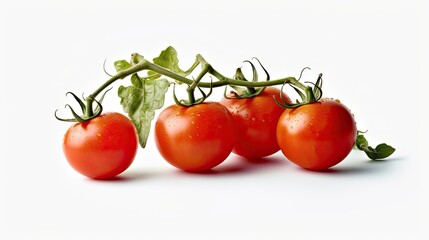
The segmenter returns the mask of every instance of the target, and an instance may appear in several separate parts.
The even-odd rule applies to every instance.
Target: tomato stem
[[[214,88],[224,86],[240,86],[248,88],[251,91],[258,87],[264,87],[285,84],[290,84],[305,91],[310,88],[299,82],[295,77],[288,77],[275,80],[259,82],[260,81],[244,81],[226,77],[213,68],[200,54],[196,55],[196,61],[187,72],[191,73],[200,63],[202,68],[196,79],[190,79],[151,62],[147,60],[142,56],[138,54],[132,54],[131,59],[131,67],[121,71],[111,77],[91,94],[86,99],[86,104],[82,119],[87,120],[95,117],[101,113],[92,109],[97,96],[113,83],[118,80],[120,80],[144,70],[149,70],[161,75],[165,76],[188,85],[187,91],[189,99],[189,103],[193,104],[198,102],[194,96],[195,88],[199,88],[203,95],[203,100],[211,94],[206,95],[200,88],[210,88],[210,94],[213,87]],[[201,82],[202,78],[207,74],[209,74],[219,80],[217,81],[205,82]],[[100,104],[98,101],[97,105],[100,109]]]
[[[308,87],[301,83],[294,77],[288,77],[275,80],[260,82],[251,82],[238,80],[224,76],[216,70],[199,54],[196,57],[196,63],[194,63],[190,70],[196,68],[198,63],[202,65],[202,69],[196,79],[194,80],[188,78],[180,75],[160,66],[150,62],[142,57],[141,55],[133,54],[133,56],[139,56],[139,58],[134,57],[133,60],[135,65],[125,70],[119,72],[108,80],[93,93],[90,95],[88,105],[92,107],[93,99],[105,89],[117,80],[122,79],[128,76],[144,70],[149,70],[189,85],[188,90],[188,96],[190,101],[195,101],[194,91],[196,87],[207,88],[214,88],[228,85],[233,86],[240,86],[250,88],[271,86],[284,84],[286,83],[291,84],[305,91]],[[202,79],[207,73],[218,79],[218,81],[212,82],[201,82]]]
[[[146,59],[142,58],[141,58],[139,62],[133,66],[125,70],[119,72],[115,75],[114,75],[109,79],[102,85],[86,98],[86,110],[84,115],[87,117],[92,117],[94,114],[92,106],[94,101],[97,96],[109,86],[117,80],[122,79],[123,79],[128,76],[148,68],[148,63],[149,63]]]
[[[189,104],[194,105],[196,102],[194,93],[196,88],[201,80],[211,67],[211,65],[207,63],[203,63],[202,66],[203,66],[201,71],[197,77],[192,83],[192,84],[188,86],[187,90],[189,99]],[[205,100],[204,98],[203,100]]]

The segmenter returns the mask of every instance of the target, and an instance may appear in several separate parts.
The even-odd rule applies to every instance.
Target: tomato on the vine
[[[113,112],[103,114],[90,120],[72,125],[68,130],[65,135],[63,143],[63,150],[67,160],[72,167],[80,173],[90,178],[97,179],[106,179],[111,178],[121,173],[129,167],[133,161],[137,151],[138,143],[137,135],[135,127],[129,119],[120,113]]]
[[[280,102],[280,89],[273,87],[266,87],[264,91],[255,97],[239,99],[230,99],[224,98],[219,102],[222,104],[228,109],[233,116],[237,131],[237,141],[234,147],[233,152],[238,155],[248,158],[258,158],[267,156],[279,151],[280,148],[277,142],[276,135],[276,129],[279,118],[284,111],[282,107],[278,106],[273,99],[273,96],[277,98]],[[283,92],[283,99],[288,102],[291,102],[288,96]]]
[[[354,145],[357,133],[356,123],[353,116],[347,107],[337,101],[330,99],[324,99],[316,102],[304,105],[297,108],[286,109],[279,120],[277,128],[277,139],[283,153],[289,160],[302,167],[311,170],[321,170],[329,168],[341,162],[350,152]]]
[[[188,107],[174,105],[170,106],[161,112],[155,124],[155,138],[157,147],[164,159],[174,166],[180,169],[191,172],[208,170],[220,164],[229,156],[236,141],[236,136],[232,116],[224,106],[218,103],[212,102],[208,102]]]

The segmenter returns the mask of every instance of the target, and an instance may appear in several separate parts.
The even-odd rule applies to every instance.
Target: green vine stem
[[[196,62],[202,65],[202,69],[195,81],[177,74],[164,68],[152,63],[145,59],[141,59],[141,60],[138,64],[132,68],[126,70],[125,69],[126,73],[120,72],[107,81],[106,87],[116,80],[127,76],[142,70],[150,70],[162,75],[166,76],[178,81],[190,85],[194,90],[196,86],[203,88],[214,88],[229,85],[235,86],[252,87],[262,87],[278,85],[289,83],[305,91],[309,88],[298,81],[297,81],[295,77],[291,77],[283,78],[275,80],[260,82],[254,82],[242,81],[229,78],[216,71],[199,53],[196,57]],[[219,80],[213,83],[207,82],[199,82],[207,73],[211,74],[211,75]],[[142,67],[135,68],[138,65]],[[120,77],[115,76],[120,75]]]
[[[212,65],[205,60],[202,55],[198,54],[194,63],[188,71],[191,72],[199,65],[201,65],[202,69],[195,80],[185,77],[149,61],[139,54],[132,54],[131,62],[132,66],[115,74],[86,98],[86,104],[83,116],[85,121],[98,116],[100,112],[93,112],[93,104],[97,96],[113,83],[118,80],[120,80],[144,70],[148,70],[175,80],[188,85],[188,89],[187,89],[190,101],[195,101],[194,93],[193,93],[196,87],[203,88],[214,88],[224,86],[239,86],[251,88],[262,87],[286,84],[290,84],[301,89],[305,92],[311,88],[298,81],[295,77],[288,77],[275,80],[256,82],[258,81],[244,81],[238,80],[224,76],[212,67]],[[201,82],[201,79],[207,74],[209,74],[219,80],[218,81],[210,82]]]

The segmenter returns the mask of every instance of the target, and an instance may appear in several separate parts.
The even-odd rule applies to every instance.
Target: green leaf
[[[369,146],[368,142],[362,134],[359,134],[356,139],[355,144],[358,149],[364,151],[370,159],[374,160],[383,159],[388,157],[394,153],[396,149],[391,146],[384,143],[377,145],[376,148]]]
[[[167,69],[177,74],[182,76],[186,76],[190,74],[190,73],[194,69],[187,70],[189,71],[184,71],[180,68],[178,64],[179,62],[176,51],[173,47],[169,46],[169,47],[161,52],[159,56],[153,59],[153,62],[158,65]]]
[[[368,147],[368,143],[364,136],[362,134],[358,134],[360,135],[357,135],[355,142],[356,146],[359,150],[363,150]]]
[[[146,145],[150,130],[151,122],[153,119],[155,114],[155,110],[159,109],[164,105],[165,94],[167,91],[170,83],[165,79],[151,79],[141,78],[136,74],[132,74],[131,81],[132,85],[127,87],[120,86],[118,90],[118,94],[121,99],[121,104],[124,110],[128,115],[137,129],[139,138],[140,145],[144,148]]]
[[[114,62],[114,66],[117,72],[119,72],[127,69],[131,67],[131,64],[125,60],[119,60]]]
[[[184,71],[179,67],[179,60],[177,57],[177,53],[175,49],[171,46],[167,48],[159,54],[159,56],[153,59],[153,62],[158,65],[171,71],[181,76],[185,77],[192,73],[199,63],[200,62],[196,61],[194,63],[188,70]],[[181,81],[177,83],[181,84]]]
[[[392,153],[393,154],[396,149],[392,147],[391,146],[384,143],[377,145],[377,147],[375,149],[378,154],[378,159],[381,159],[389,157]]]

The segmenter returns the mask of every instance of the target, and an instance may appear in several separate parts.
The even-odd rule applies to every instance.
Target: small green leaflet
[[[383,159],[388,157],[395,152],[396,149],[384,143],[378,145],[374,148],[370,146],[369,146],[368,142],[362,134],[359,134],[356,139],[356,147],[360,150],[364,151],[370,159],[374,160]]]
[[[140,145],[144,148],[146,145],[150,130],[151,122],[153,119],[155,114],[155,110],[159,109],[164,105],[165,94],[167,91],[170,83],[165,79],[158,79],[142,78],[135,74],[131,75],[131,81],[132,85],[127,87],[120,86],[118,90],[118,94],[121,99],[121,104],[124,110],[128,115],[137,129],[139,138]],[[129,67],[124,59],[123,60],[115,62],[116,71],[120,71]]]
[[[198,62],[197,61],[186,71],[182,70],[179,66],[179,63],[177,51],[171,46],[170,46],[161,52],[159,56],[153,59],[153,62],[158,65],[167,69],[177,74],[185,77],[192,73],[193,70],[198,66]],[[181,84],[181,81],[176,83]]]
[[[180,68],[178,64],[179,62],[177,55],[177,51],[172,47],[170,46],[161,52],[159,56],[153,59],[153,62],[158,65],[165,68],[170,70],[173,72],[182,76],[184,76],[188,75],[186,72],[181,69]]]
[[[114,61],[114,66],[117,72],[125,70],[131,67],[131,64],[129,63],[125,60]]]

